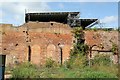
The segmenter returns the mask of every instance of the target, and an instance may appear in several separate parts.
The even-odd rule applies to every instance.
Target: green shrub
[[[105,55],[99,54],[101,55],[96,55],[93,60],[93,65],[99,65],[97,66],[103,65],[107,66],[108,64],[108,67],[111,63],[110,56],[109,55]]]
[[[98,71],[85,71],[81,73],[81,78],[117,78],[116,75],[112,74],[113,73],[109,73]]]
[[[77,54],[73,56],[67,61],[65,62],[64,63],[65,68],[72,69],[78,68],[82,68],[85,67],[86,63],[86,57],[81,54]]]
[[[15,67],[12,72],[12,78],[39,78],[40,77],[35,66],[30,63],[24,63],[20,65]]]
[[[118,70],[117,66],[113,65],[109,66],[103,65],[94,65],[93,67],[92,65],[92,70],[95,71],[107,72],[107,73],[111,74],[111,73],[115,75],[117,75],[118,71]]]
[[[58,67],[60,65],[58,64],[53,60],[51,58],[47,58],[45,65],[45,67],[50,68]]]
[[[97,28],[95,27],[92,29],[95,31],[97,31]]]
[[[68,61],[65,61],[63,67],[64,65],[64,68],[68,69],[72,69],[72,62],[70,60],[66,60]]]
[[[115,29],[120,33],[120,27],[117,28],[119,29]]]
[[[76,54],[78,55],[73,59],[73,62],[72,67],[77,68],[83,68],[85,65],[86,61],[86,57],[80,54]]]
[[[114,43],[112,43],[112,47],[111,51],[114,53],[116,53],[118,49],[117,45]]]

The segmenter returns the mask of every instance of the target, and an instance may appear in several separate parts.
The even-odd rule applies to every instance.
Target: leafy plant
[[[74,49],[72,50],[71,55],[72,56],[76,54],[81,54],[85,55],[87,52],[89,48],[88,45],[84,44],[85,39],[84,38],[84,33],[82,27],[75,27],[72,32],[73,33],[75,38],[76,38],[77,42],[78,43],[74,44]]]
[[[106,72],[96,71],[84,71],[86,72],[82,72],[81,77],[82,78],[117,78],[114,74],[110,74]]]
[[[111,63],[109,62],[111,62],[110,57],[109,55],[105,55],[99,54],[100,55],[96,55],[93,60],[93,64],[96,65],[100,65],[98,66],[102,65],[107,66],[108,64],[108,67]]]
[[[120,27],[117,28],[119,29],[115,29],[120,33]]]
[[[116,53],[117,51],[117,46],[114,42],[112,45],[112,49],[111,49],[113,53]]]
[[[40,77],[35,66],[30,63],[24,63],[14,68],[12,72],[12,78],[40,78]]]
[[[97,28],[95,27],[92,29],[95,31],[97,31]]]
[[[46,60],[45,67],[50,68],[59,66],[55,61],[50,58],[49,58]]]
[[[73,27],[72,33],[73,33],[75,38],[77,39],[81,39],[84,38],[84,33],[82,27],[75,27],[74,29]]]

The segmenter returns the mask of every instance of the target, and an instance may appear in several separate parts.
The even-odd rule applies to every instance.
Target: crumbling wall
[[[116,44],[118,48],[118,45],[120,44],[118,44],[120,41],[118,41],[118,33],[120,32],[113,30],[115,31],[107,31],[99,30],[95,31],[91,30],[84,31],[85,33],[85,43],[90,46],[96,45],[92,48],[92,54],[91,52],[93,58],[96,54],[106,54],[111,55],[111,59],[112,59],[114,63],[118,62],[118,57],[115,57],[119,54],[118,53],[113,55],[113,52],[111,50],[113,46],[113,44]]]
[[[3,28],[2,33],[2,54],[7,54],[7,59],[6,61],[7,65],[10,65],[19,63],[24,62],[29,60],[29,54],[30,56],[30,61],[35,64],[40,65],[38,64],[43,64],[45,63],[47,58],[51,58],[57,62],[60,62],[60,49],[58,45],[59,44],[65,45],[63,48],[63,57],[66,56],[64,57],[69,57],[69,55],[70,47],[72,47],[72,41],[73,37],[71,33],[71,29],[72,30],[68,25],[60,23],[52,22],[28,22],[16,28],[11,26],[7,26],[8,27],[7,29],[5,24],[0,27]],[[66,49],[66,45],[70,45],[69,46],[69,48]],[[65,60],[63,61],[67,60],[67,58],[62,58]]]
[[[29,31],[34,32],[41,32],[54,33],[58,33],[67,34],[71,34],[71,30],[72,30],[70,26],[66,24],[54,22],[31,22],[23,24],[23,27],[28,27]]]
[[[29,59],[29,54],[31,62],[38,65],[39,64],[43,64],[45,63],[47,58],[51,58],[57,62],[60,63],[61,61],[61,50],[59,45],[58,44],[64,45],[62,48],[62,52],[63,54],[62,59],[63,62],[68,59],[70,55],[69,53],[73,43],[73,39],[74,39],[71,32],[72,28],[66,24],[59,23],[53,22],[28,22],[18,27],[14,27],[10,24],[1,24],[0,27],[0,48],[1,52],[0,54],[7,54],[6,64],[9,65],[17,64],[23,62],[28,61]],[[85,32],[85,43],[90,46],[95,45],[102,46],[102,48],[95,46],[91,49],[95,50],[110,50],[112,47],[112,43],[114,43],[118,45],[118,32],[116,31],[100,31],[102,30],[96,31],[88,30],[83,32]],[[93,55],[99,52],[92,51],[92,53]],[[101,53],[100,51],[99,53]],[[109,53],[111,53],[110,51]]]
[[[99,45],[103,46],[102,50],[111,50],[113,43],[117,45],[118,47],[118,31],[106,31],[100,30],[96,31],[89,30],[85,31],[85,43],[91,46],[94,45]],[[96,50],[98,47],[95,47]]]

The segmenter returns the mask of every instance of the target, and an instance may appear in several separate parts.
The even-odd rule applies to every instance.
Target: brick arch
[[[56,55],[55,57],[56,53],[55,55],[56,51],[56,46],[53,44],[49,44],[47,47],[47,53],[46,57],[49,58],[53,58],[51,59],[56,60]]]
[[[28,51],[27,46],[25,44],[19,43],[18,44],[18,45],[14,47],[13,46],[13,50],[11,47],[11,51],[10,49],[9,54],[6,55],[6,65],[10,65],[8,64],[12,65],[18,63],[19,63],[27,61],[28,53],[27,55]]]
[[[69,60],[70,54],[70,50],[71,46],[69,45],[65,45],[62,50],[63,52],[62,56],[63,58],[62,62],[63,60],[63,62],[67,60],[68,58]]]
[[[31,46],[31,62],[34,64],[39,64],[40,62],[40,56],[41,50],[40,46],[35,44],[36,45]]]

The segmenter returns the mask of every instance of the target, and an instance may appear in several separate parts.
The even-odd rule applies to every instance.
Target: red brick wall
[[[63,61],[67,60],[69,57],[70,48],[72,47],[73,37],[71,33],[71,29],[72,30],[68,25],[60,23],[47,22],[43,23],[39,22],[30,22],[22,25],[18,28],[14,28],[10,25],[1,25],[0,28],[1,33],[2,37],[1,39],[2,39],[0,47],[1,53],[6,54],[7,54],[7,64],[14,64],[15,61],[22,62],[27,61],[28,59],[28,54],[29,52],[28,45],[30,46],[31,54],[31,62],[35,64],[44,64],[46,61],[46,59],[51,57],[51,58],[57,62],[60,62],[60,49],[58,45],[59,43],[64,45],[62,49],[63,53]],[[84,31],[85,33],[85,43],[91,46],[94,45],[98,45],[102,44],[102,45],[104,48],[103,49],[107,50],[111,49],[112,44],[111,41],[117,44],[118,42],[118,32],[116,31],[109,31],[111,32],[103,31]],[[50,24],[53,23],[53,25]],[[97,49],[97,48],[98,47],[94,48]]]
[[[71,33],[71,28],[67,25],[66,25],[59,23],[54,23],[54,26],[51,26],[50,23],[45,23],[47,24],[41,23],[28,23],[23,25],[18,28],[9,27],[11,28],[9,29],[3,29],[5,30],[1,32],[5,34],[2,34],[2,52],[3,54],[7,54],[7,64],[14,64],[15,61],[22,62],[26,61],[28,60],[28,56],[29,50],[30,52],[31,50],[31,62],[38,65],[40,64],[44,64],[46,61],[46,59],[51,57],[51,58],[57,62],[60,62],[60,49],[58,45],[59,43],[65,45],[63,48],[63,60],[65,61],[69,55],[70,47],[72,47],[72,41],[73,37]],[[28,45],[30,46],[30,50],[29,49],[28,50]],[[2,28],[4,28],[5,25],[3,25]],[[45,27],[43,31],[43,26]],[[27,29],[28,27],[28,31]],[[54,27],[54,31],[53,29]]]

